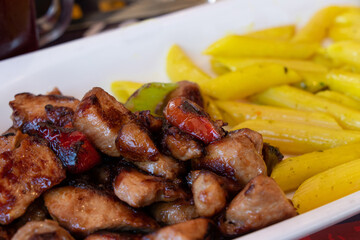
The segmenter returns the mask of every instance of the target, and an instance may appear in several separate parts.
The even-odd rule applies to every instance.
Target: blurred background
[[[213,3],[217,0],[74,0],[74,3],[71,16],[71,21],[64,34],[54,41],[42,47],[47,47],[79,38],[90,36],[98,33],[104,31],[133,24],[139,21],[179,10],[206,3]],[[36,11],[38,19],[46,15],[52,9],[49,8],[54,0],[36,0]]]

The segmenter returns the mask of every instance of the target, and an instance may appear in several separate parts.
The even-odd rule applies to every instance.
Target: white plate
[[[342,4],[359,5],[359,0],[303,0],[299,1],[279,0],[224,0],[212,5],[201,6],[152,20],[146,21],[136,25],[40,51],[0,62],[0,108],[2,112],[0,119],[0,130],[6,130],[11,124],[9,117],[11,113],[8,103],[16,93],[27,91],[35,93],[45,93],[57,85],[66,95],[73,95],[80,98],[88,90],[94,86],[99,86],[109,90],[110,82],[115,80],[154,81],[167,81],[164,62],[167,51],[172,44],[177,43],[181,45],[198,64],[208,70],[209,66],[207,57],[201,55],[201,51],[205,49],[212,42],[228,33],[242,33],[252,30],[293,23],[304,24],[315,11],[325,6],[333,4]],[[360,211],[360,191],[344,198],[304,214],[244,236],[238,239],[296,239],[320,230],[328,226],[354,215]]]

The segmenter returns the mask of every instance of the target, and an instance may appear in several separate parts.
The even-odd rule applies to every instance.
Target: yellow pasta
[[[273,87],[268,89],[263,92],[256,95],[252,97],[252,100],[257,103],[281,107],[285,107],[300,110],[316,112],[316,111],[321,112],[327,113],[334,117],[339,123],[343,127],[347,129],[360,130],[360,111],[355,110],[334,102],[317,96],[311,93],[289,86],[283,85],[284,86]]]
[[[112,82],[110,87],[112,92],[116,98],[119,102],[125,103],[130,96],[139,88],[144,84],[130,81],[115,81],[113,82]]]
[[[310,57],[314,55],[319,45],[318,43],[296,43],[287,41],[283,41],[263,39],[244,36],[234,35],[229,35],[219,40],[214,43],[203,52],[206,54],[211,55],[217,57],[262,57],[285,58],[290,58],[305,59]]]
[[[360,159],[359,159],[343,164],[316,175],[307,180],[302,184],[300,186],[293,196],[292,200],[295,207],[299,213],[303,213],[333,201],[360,190]]]
[[[293,71],[279,65],[271,64],[264,64],[260,65],[252,65],[239,71],[227,73],[200,85],[203,92],[211,97],[224,100],[244,98],[255,93],[260,92],[272,86],[280,85],[286,83],[293,83],[301,80],[300,76]]]
[[[291,122],[334,129],[342,129],[335,120],[335,119],[328,115],[323,113],[301,111],[295,110],[276,107],[256,105],[252,104],[239,102],[235,101],[216,101],[215,103],[221,111],[226,113],[226,116],[230,116],[230,119],[224,118],[225,121],[236,122],[236,124],[249,120],[255,119],[272,120]]]
[[[332,148],[346,144],[360,142],[360,131],[340,130],[325,128],[303,124],[282,121],[268,120],[262,120],[258,119],[256,120],[251,120],[243,122],[233,128],[235,129],[248,128],[257,131],[263,135],[264,141],[278,147],[281,152],[291,154],[302,154]]]
[[[198,83],[202,83],[207,81],[211,78],[194,64],[191,60],[178,45],[173,45],[168,53],[166,64],[166,68],[167,74],[172,82],[176,82],[186,80]]]
[[[283,191],[287,191],[294,190],[299,187],[302,182],[311,177],[317,174],[326,170],[347,162],[360,158],[360,143],[356,143],[354,144],[350,144],[322,151],[318,151],[294,157],[287,158],[285,159],[275,166],[270,176],[279,184]]]

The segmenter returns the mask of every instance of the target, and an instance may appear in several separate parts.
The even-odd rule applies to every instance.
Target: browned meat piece
[[[135,112],[135,114],[139,120],[142,124],[144,126],[152,133],[155,134],[160,132],[163,124],[163,119],[159,117],[152,116],[149,110],[145,110],[147,111]]]
[[[50,220],[47,220],[43,221],[35,221],[29,222],[17,231],[17,233],[13,236],[12,240],[45,240],[49,239],[54,240],[74,240],[74,239],[66,230],[59,226],[57,222]]]
[[[7,151],[11,151],[18,147],[23,139],[28,136],[26,134],[22,134],[21,131],[17,130],[9,129],[6,133],[1,136],[0,137],[0,153],[6,152]]]
[[[86,134],[94,144],[101,152],[114,157],[118,157],[121,155],[133,161],[141,161],[156,160],[158,151],[145,128],[136,122],[136,117],[122,104],[102,89],[96,87],[85,94],[76,111],[73,121],[74,126],[79,130]],[[117,144],[114,143],[117,138]],[[118,136],[120,131],[120,136]]]
[[[248,137],[253,144],[257,152],[262,156],[263,143],[263,139],[261,134],[257,132],[247,128],[243,128],[243,129],[236,130],[240,133]]]
[[[186,178],[188,182],[189,185],[192,185],[194,180],[198,178],[199,175],[205,175],[210,174],[216,178],[216,180],[220,185],[226,192],[229,197],[234,196],[234,194],[237,194],[243,187],[238,182],[226,177],[220,176],[210,171],[204,170],[194,170],[196,171],[191,171],[189,175]]]
[[[204,107],[204,102],[198,84],[192,82],[186,81],[179,81],[181,82],[177,82],[177,83],[179,87],[177,88],[168,95],[166,99],[167,99],[166,103],[173,98],[180,97],[184,97],[194,102],[198,105],[202,107]]]
[[[162,145],[166,152],[174,157],[179,160],[186,161],[192,159],[201,157],[203,152],[203,147],[201,143],[195,139],[190,135],[180,131],[177,127],[171,126],[163,130]]]
[[[114,187],[115,195],[121,200],[133,207],[142,207],[147,206],[155,202],[162,201],[168,202],[173,201],[177,199],[182,199],[187,197],[187,195],[178,185],[159,177],[148,175],[140,172],[135,169],[128,168],[121,169],[114,182]]]
[[[213,173],[209,171],[202,170],[200,171],[191,171],[192,186],[192,190],[194,201],[195,206],[198,214],[203,217],[211,217],[218,213],[225,208],[226,204],[227,193],[223,187],[222,187],[218,177]]]
[[[153,141],[151,139],[146,128],[134,121],[123,125],[121,128],[115,141],[116,146],[122,156],[133,161],[141,161],[156,160],[159,154],[159,152]]]
[[[56,87],[54,87],[54,89],[49,92],[47,92],[47,95],[62,95],[61,91]]]
[[[0,226],[0,239],[3,240],[10,240],[10,237],[5,229],[6,228],[4,228]]]
[[[85,238],[85,240],[140,240],[142,236],[141,234],[120,233],[103,232],[98,232],[100,233],[95,233],[90,235]]]
[[[21,141],[20,146],[12,151],[8,151],[0,153],[0,224],[8,224],[25,213],[27,207],[38,197],[45,191],[62,181],[66,177],[65,172],[60,162],[50,148],[40,140],[27,136],[25,139]]]
[[[248,130],[246,130],[246,134],[244,134],[244,130],[238,130],[231,132],[225,137],[208,145],[205,150],[207,154],[203,157],[192,161],[193,166],[198,169],[206,169],[211,170],[220,175],[232,178],[240,183],[244,185],[254,177],[260,174],[266,175],[266,166],[258,147],[261,143],[253,144],[255,138],[249,138]],[[255,136],[262,136],[258,133],[252,131]],[[262,138],[257,137],[258,141],[261,141],[262,146]]]
[[[40,197],[35,200],[27,209],[25,213],[19,218],[15,221],[8,225],[6,225],[6,229],[9,236],[13,236],[17,231],[20,228],[30,221],[43,221],[47,218],[49,217],[46,207],[44,206],[44,202],[42,198]]]
[[[264,143],[263,146],[262,152],[263,158],[266,164],[267,168],[267,172],[268,176],[270,176],[273,169],[278,163],[282,161],[283,157],[284,157],[277,147],[275,147],[267,143]]]
[[[51,105],[46,105],[45,108],[46,114],[48,119],[54,124],[59,127],[72,126],[72,121],[74,114],[74,110],[68,107],[58,106],[60,107],[55,107]]]
[[[211,220],[203,218],[196,219],[180,223],[162,228],[155,232],[147,235],[142,238],[144,240],[165,240],[169,239],[186,240],[199,240],[206,239],[209,237],[212,226]]]
[[[35,123],[39,122],[43,122],[47,120],[47,115],[45,110],[45,106],[50,105],[57,107],[66,107],[74,110],[80,102],[76,98],[59,95],[34,95],[30,93],[22,93],[15,95],[15,99],[9,103],[13,111],[12,116],[13,122],[13,126],[18,129],[24,125],[22,124],[34,122]]]
[[[294,216],[297,214],[295,209],[280,188],[272,178],[263,175],[259,175],[250,181],[242,191],[232,200],[227,209],[225,214],[225,218],[220,224],[220,229],[225,235],[232,236],[240,235],[272,224]]]
[[[164,202],[153,204],[150,209],[150,211],[153,217],[159,222],[166,225],[171,225],[187,221],[193,219],[200,217],[196,211],[194,204],[192,204],[188,201],[178,200],[180,201],[170,202]]]
[[[58,221],[63,226],[73,233],[79,235],[87,235],[96,231],[104,229],[139,230],[142,231],[152,231],[158,227],[157,223],[150,217],[138,211],[135,211],[120,201],[91,188],[68,186],[50,190],[44,196],[45,205],[52,217]]]
[[[142,170],[154,175],[166,178],[172,180],[176,178],[180,174],[184,171],[183,165],[172,158],[168,156],[161,154],[160,154],[157,161],[135,162],[134,163],[136,166]]]

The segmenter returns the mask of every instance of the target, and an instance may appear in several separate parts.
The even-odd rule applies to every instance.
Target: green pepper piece
[[[158,105],[161,104],[167,95],[178,87],[178,83],[163,83],[154,82],[145,84],[129,97],[125,105],[129,110],[133,112],[146,110],[150,110],[151,114],[157,115],[155,112]]]

